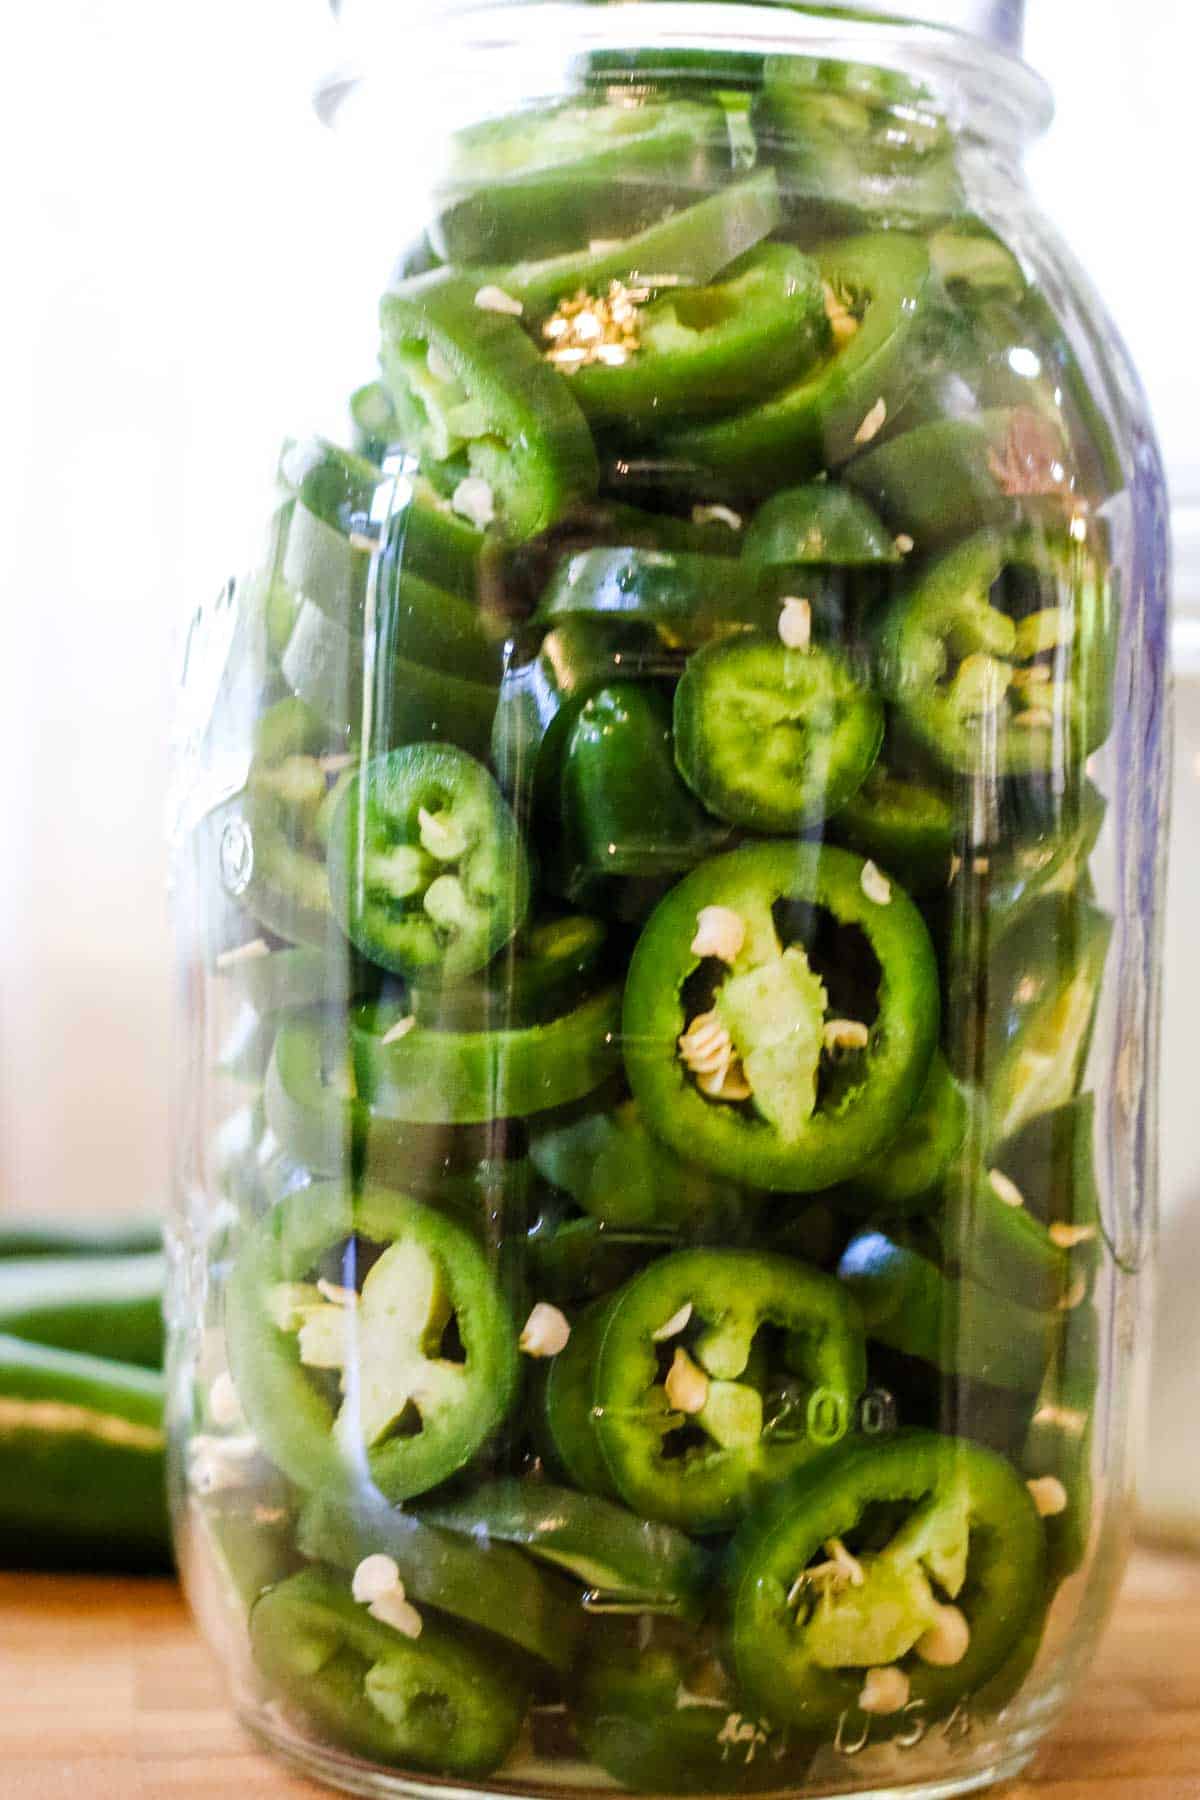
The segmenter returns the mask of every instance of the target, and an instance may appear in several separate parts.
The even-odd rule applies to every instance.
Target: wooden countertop
[[[0,1574],[0,1796],[8,1800],[310,1800],[326,1791],[290,1774],[254,1749],[226,1708],[221,1673],[199,1639],[176,1588],[167,1582],[65,1578]],[[1028,1778],[1006,1789],[1003,1800],[1200,1800],[1200,1560],[1143,1549],[1131,1564],[1119,1609],[1083,1693]]]

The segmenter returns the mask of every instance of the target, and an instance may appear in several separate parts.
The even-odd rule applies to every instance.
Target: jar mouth
[[[611,0],[602,5],[561,0],[444,0],[437,7],[378,6],[368,20],[345,26],[350,60],[317,84],[313,103],[325,123],[341,123],[358,110],[366,89],[394,88],[409,79],[418,56],[422,81],[433,81],[451,116],[441,120],[453,126],[479,119],[481,94],[493,114],[563,91],[564,66],[582,54],[637,48],[645,71],[645,52],[701,51],[713,55],[799,55],[892,68],[927,84],[944,104],[952,125],[980,139],[1017,148],[1042,134],[1054,115],[1051,93],[1045,82],[1018,54],[1020,8],[1011,0],[969,0],[966,10],[984,27],[994,18],[997,30],[986,38],[946,19],[964,10],[960,0],[894,0],[870,0],[859,6],[808,5],[792,0]],[[900,7],[935,15],[933,19],[900,16]]]

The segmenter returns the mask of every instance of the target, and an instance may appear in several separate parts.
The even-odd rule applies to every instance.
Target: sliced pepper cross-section
[[[826,290],[826,306],[846,323],[830,354],[809,373],[758,403],[712,420],[682,426],[667,437],[667,448],[682,461],[716,473],[733,491],[768,492],[845,461],[881,427],[919,373],[922,356],[919,333],[915,329],[930,280],[929,254],[921,240],[897,232],[850,238],[820,248],[814,255]]]
[[[1046,1535],[1022,1480],[1003,1458],[966,1440],[903,1432],[887,1440],[864,1438],[837,1446],[791,1478],[742,1529],[731,1553],[732,1632],[736,1668],[748,1699],[774,1720],[818,1731],[833,1731],[844,1714],[869,1724],[871,1672],[884,1670],[905,1699],[895,1710],[900,1730],[913,1722],[904,1705],[918,1704],[918,1717],[939,1718],[996,1672],[1014,1647],[1041,1596]],[[882,1521],[891,1518],[890,1531],[882,1540]]]
[[[477,304],[479,282],[440,270],[384,295],[381,305],[383,371],[405,438],[419,454],[442,463],[465,452],[475,487],[468,502],[478,524],[495,520],[504,534],[522,540],[550,527],[571,505],[594,494],[599,477],[596,456],[588,426],[565,378],[545,361],[515,317]]]
[[[847,1432],[867,1376],[863,1335],[855,1306],[833,1279],[789,1258],[760,1252],[696,1249],[669,1254],[635,1277],[606,1314],[595,1373],[594,1418],[601,1451],[622,1498],[641,1515],[701,1533],[728,1529],[758,1494]]]
[[[354,1199],[337,1183],[296,1192],[266,1216],[244,1242],[227,1294],[226,1329],[236,1387],[249,1423],[273,1461],[302,1489],[345,1488],[368,1477],[393,1502],[427,1491],[464,1466],[506,1415],[518,1382],[516,1331],[509,1307],[472,1235],[451,1219],[387,1189],[366,1187]]]
[[[784,834],[836,811],[858,790],[873,764],[883,738],[883,710],[877,698],[857,682],[845,660],[833,650],[788,647],[778,639],[747,634],[732,641],[712,643],[691,657],[676,690],[674,709],[675,756],[680,770],[692,791],[717,816],[760,833]]]
[[[749,846],[708,861],[677,885],[653,913],[635,948],[626,989],[623,1045],[629,1081],[649,1126],[681,1155],[730,1178],[773,1190],[809,1192],[846,1180],[895,1136],[921,1093],[936,1042],[940,1009],[936,963],[926,927],[912,902],[882,873],[848,853],[801,842]],[[720,910],[724,956],[708,954],[701,915]]]
[[[353,778],[339,803],[331,828],[330,881],[337,916],[350,939],[373,963],[412,979],[453,980],[483,967],[520,927],[529,903],[529,870],[513,816],[488,771],[465,752],[446,744],[412,744],[373,760]]]

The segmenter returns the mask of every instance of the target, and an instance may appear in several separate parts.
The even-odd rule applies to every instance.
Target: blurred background
[[[327,422],[310,409],[369,371],[375,296],[411,223],[405,164],[420,161],[426,125],[418,110],[396,122],[396,155],[368,181],[310,113],[313,77],[338,56],[323,0],[210,0],[202,7],[163,6],[156,0],[49,0],[23,11],[0,131],[16,218],[0,305],[0,388],[7,400],[0,477],[11,523],[0,536],[0,585],[8,634],[0,671],[10,848],[0,894],[0,1206],[159,1207],[164,1202],[171,986],[164,831],[172,639],[186,613],[248,559],[280,437]],[[1180,506],[1200,495],[1200,372],[1185,300],[1200,288],[1200,236],[1190,228],[1194,77],[1200,22],[1185,0],[1028,0],[1027,54],[1056,90],[1057,122],[1030,159],[1034,186],[1110,304],[1149,389]],[[1182,684],[1177,796],[1185,846],[1176,859],[1167,1016],[1191,1017],[1187,959],[1197,954],[1181,892],[1195,893],[1200,840],[1200,675]],[[1200,1190],[1200,1140],[1188,1060],[1167,1056],[1164,1139],[1169,1197]],[[1185,1233],[1174,1205],[1173,1279],[1182,1294],[1200,1283],[1200,1223]],[[1197,541],[1179,589],[1200,610]],[[1186,1507],[1186,1472],[1167,1476]],[[1195,1384],[1194,1354],[1179,1382]]]

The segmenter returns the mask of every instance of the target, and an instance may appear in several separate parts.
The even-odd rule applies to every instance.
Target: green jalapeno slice
[[[568,382],[542,358],[514,316],[478,304],[479,285],[469,278],[439,271],[385,295],[381,305],[383,372],[406,438],[420,454],[444,463],[465,451],[471,473],[459,496],[480,523],[495,519],[502,532],[520,541],[548,528],[574,504],[595,492],[599,472],[590,433]]]
[[[540,1480],[511,1478],[484,1483],[467,1498],[423,1508],[422,1518],[455,1533],[469,1534],[479,1544],[518,1544],[538,1561],[563,1570],[584,1586],[583,1609],[594,1614],[624,1612],[694,1618],[702,1613],[712,1572],[708,1555],[683,1534],[657,1521],[644,1519],[604,1499]]]
[[[232,1372],[245,1416],[274,1462],[302,1489],[348,1489],[366,1473],[388,1500],[402,1500],[427,1490],[461,1469],[505,1418],[514,1397],[518,1378],[516,1330],[509,1307],[472,1235],[454,1220],[393,1191],[367,1186],[352,1197],[336,1183],[295,1192],[264,1218],[243,1241],[227,1293],[226,1325]]]
[[[856,681],[847,663],[836,652],[807,645],[794,648],[776,638],[745,634],[732,641],[713,643],[690,657],[676,690],[674,709],[675,758],[685,780],[710,812],[756,833],[786,834],[836,811],[867,777],[883,738],[883,711],[876,697]],[[779,630],[788,629],[789,602],[785,599]]]
[[[744,1234],[758,1211],[754,1196],[693,1163],[683,1162],[648,1130],[636,1101],[624,1100],[608,1112],[589,1114],[578,1120],[552,1121],[531,1135],[530,1157],[547,1182],[572,1196],[578,1206],[608,1229],[687,1233],[688,1237],[727,1242]]]
[[[821,247],[814,253],[826,290],[826,306],[834,315],[834,346],[828,359],[807,376],[757,404],[711,421],[685,425],[666,435],[665,448],[684,465],[712,471],[736,492],[772,493],[782,479],[792,483],[844,462],[879,429],[906,392],[919,367],[917,325],[930,276],[929,252],[921,241],[898,232],[844,239]]]
[[[394,1003],[358,1008],[351,1019],[357,1082],[378,1118],[410,1124],[471,1125],[498,1119],[524,1118],[578,1101],[605,1083],[618,1068],[619,992],[607,988],[548,1022],[521,1027],[463,1032],[424,1027]]]
[[[542,1392],[546,1428],[552,1459],[572,1485],[588,1493],[617,1500],[618,1492],[599,1443],[594,1398],[597,1359],[614,1297],[610,1292],[586,1305],[572,1320],[569,1342],[550,1362]]]
[[[856,1172],[850,1193],[838,1191],[856,1211],[865,1203],[882,1213],[936,1206],[939,1185],[965,1145],[972,1122],[972,1102],[965,1087],[954,1079],[941,1051],[934,1052],[925,1084],[912,1112],[886,1149]]]
[[[694,647],[717,635],[747,626],[774,627],[780,607],[769,586],[726,556],[650,548],[611,548],[604,546],[573,555],[561,564],[541,597],[535,618],[548,623],[567,617],[635,623],[660,630],[668,642]]]
[[[714,414],[778,389],[803,374],[824,356],[831,336],[819,273],[814,261],[792,247],[767,243],[739,258],[708,286],[646,284],[626,290],[618,283],[611,296],[582,297],[562,305],[543,327],[548,361],[569,374],[573,393],[592,423],[660,434],[675,418]],[[580,340],[582,313],[613,325],[600,342]]]
[[[912,228],[959,212],[963,193],[955,161],[953,134],[931,91],[901,74],[864,65],[788,55],[766,58],[762,89],[754,104],[753,121],[764,154],[777,170],[788,220],[801,231],[849,229],[868,224],[892,228]]]
[[[869,1340],[943,1371],[943,1375],[981,1382],[1030,1396],[1036,1393],[1045,1373],[1056,1324],[1055,1315],[1025,1307],[966,1277],[947,1276],[936,1264],[895,1236],[869,1230],[854,1238],[844,1253],[837,1272],[861,1306]]]
[[[833,1732],[846,1714],[866,1724],[886,1710],[870,1694],[886,1682],[901,1728],[912,1722],[911,1706],[927,1719],[942,1716],[1004,1664],[1041,1596],[1046,1534],[1023,1481],[1003,1458],[963,1439],[903,1431],[891,1439],[858,1440],[835,1447],[791,1478],[741,1530],[731,1552],[732,1642],[737,1674],[748,1697],[771,1718],[821,1732]]]
[[[935,561],[908,594],[897,598],[882,626],[879,659],[882,686],[921,745],[941,763],[965,775],[986,767],[1006,776],[1046,770],[1068,759],[1073,773],[1107,733],[1113,599],[1109,578],[1085,548],[1065,535],[1055,543],[1032,533],[980,532]]]
[[[921,916],[894,883],[847,853],[803,843],[750,846],[713,859],[679,883],[659,906],[642,933],[632,958],[625,996],[624,1053],[630,1084],[651,1129],[682,1156],[731,1179],[778,1191],[809,1192],[849,1178],[895,1135],[920,1095],[938,1034],[939,996],[933,951]]]
[[[802,1786],[817,1746],[812,1738],[761,1718],[742,1695],[730,1669],[728,1648],[714,1631],[697,1633],[668,1619],[650,1618],[637,1621],[611,1621],[591,1636],[578,1680],[577,1729],[586,1753],[620,1784],[636,1792],[699,1794],[751,1793]]]
[[[545,1024],[565,1014],[601,984],[609,935],[607,927],[598,919],[576,914],[542,919],[518,935],[491,964],[471,977],[443,986],[417,985],[410,996],[416,1023],[443,1031],[477,1031]]]
[[[490,1632],[562,1674],[569,1669],[577,1649],[582,1621],[577,1596],[566,1582],[540,1570],[506,1543],[502,1532],[444,1530],[436,1513],[416,1515],[386,1503],[379,1494],[369,1490],[357,1495],[318,1491],[304,1503],[296,1539],[305,1558],[352,1574],[367,1556],[388,1556],[395,1563],[406,1594],[418,1608],[428,1606],[449,1617]]]
[[[557,302],[585,292],[602,295],[614,281],[634,287],[663,285],[653,278],[667,276],[672,283],[701,288],[774,231],[780,216],[776,178],[771,170],[759,170],[744,181],[730,185],[666,217],[633,236],[597,248],[567,253],[541,262],[520,262],[496,275],[501,290],[522,301],[527,317],[539,323]]]
[[[916,778],[899,774],[887,742],[859,788],[842,805],[828,823],[833,838],[859,854],[871,858],[896,877],[912,895],[922,895],[946,889],[961,828],[953,795],[924,774]]]
[[[529,1680],[511,1658],[499,1663],[494,1639],[455,1632],[435,1620],[423,1620],[419,1636],[409,1637],[355,1601],[345,1581],[317,1567],[296,1573],[258,1598],[250,1617],[251,1648],[257,1668],[281,1696],[287,1711],[306,1727],[341,1748],[383,1763],[460,1776],[486,1775],[506,1758],[516,1740],[529,1698]]]
[[[611,1302],[603,1326],[593,1390],[595,1433],[612,1479],[625,1502],[642,1515],[702,1534],[725,1530],[770,1486],[850,1428],[867,1373],[858,1311],[833,1279],[788,1258],[761,1252],[698,1249],[675,1252],[645,1269]],[[762,1333],[781,1335],[781,1349],[760,1347]]]
[[[363,955],[386,970],[416,979],[452,980],[481,969],[518,930],[529,905],[529,870],[515,820],[487,770],[461,749],[445,744],[414,744],[373,759],[352,776],[331,825],[331,888],[340,924]]]
[[[453,158],[441,187],[441,209],[431,236],[435,247],[448,261],[469,264],[510,263],[522,256],[563,251],[603,236],[626,235],[656,223],[679,202],[711,188],[722,164],[729,166],[721,108],[698,101],[645,101],[633,106],[583,99],[487,121],[456,134]]]
[[[584,702],[564,746],[559,789],[557,859],[565,892],[580,891],[582,884],[597,876],[656,876],[688,869],[721,846],[729,832],[703,810],[678,772],[672,752],[672,719],[670,703],[661,693],[642,684],[630,682],[607,685]]]
[[[755,567],[785,567],[823,565],[858,568],[898,565],[903,558],[894,538],[875,513],[855,494],[835,482],[810,483],[776,493],[759,508],[747,529],[742,544],[742,560]]]

